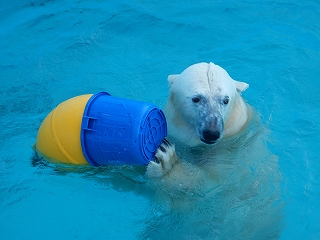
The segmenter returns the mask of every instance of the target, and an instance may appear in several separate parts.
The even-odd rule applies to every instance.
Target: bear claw
[[[174,164],[178,161],[178,158],[176,154],[174,145],[173,145],[166,139],[164,139],[157,150],[153,161],[150,162],[147,167],[147,171],[146,173],[148,177],[159,177],[163,176],[169,172],[172,168]]]

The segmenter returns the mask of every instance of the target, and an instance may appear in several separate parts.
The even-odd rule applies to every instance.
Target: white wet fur
[[[159,201],[157,214],[149,216],[153,227],[146,232],[146,236],[152,239],[174,239],[177,235],[184,239],[279,239],[282,227],[282,207],[279,182],[281,175],[278,168],[277,157],[268,150],[269,130],[262,124],[258,115],[242,98],[241,93],[248,88],[248,84],[233,80],[224,69],[212,63],[199,63],[191,66],[180,74],[168,76],[170,92],[165,112],[168,123],[169,138],[176,146],[164,144],[156,153],[157,161],[150,163],[147,168],[147,176],[149,176],[149,185],[152,189],[156,189],[156,201]],[[218,142],[211,145],[204,144],[200,139],[199,131],[204,113],[210,119],[211,111],[216,111],[220,114],[224,124],[223,132]],[[192,101],[192,97],[200,95],[206,97],[206,103],[199,109]],[[227,106],[221,104],[221,99],[227,95],[231,98]],[[179,221],[174,220],[184,215],[183,220]]]
[[[165,112],[168,124],[169,134],[187,145],[194,146],[201,144],[199,136],[199,128],[204,119],[199,119],[199,110],[192,101],[192,97],[199,95],[204,97],[210,107],[204,109],[206,116],[210,117],[214,110],[219,111],[222,116],[224,123],[224,127],[223,138],[237,134],[244,126],[250,117],[249,114],[248,106],[244,101],[240,94],[250,86],[246,83],[233,80],[225,70],[219,66],[212,63],[199,63],[189,67],[180,74],[176,75],[170,75],[168,78],[170,89],[169,98],[165,107]],[[228,96],[230,100],[227,106],[221,106],[221,102],[224,96]]]
[[[198,63],[189,67],[180,74],[169,75],[168,80],[170,88],[169,97],[165,109],[165,113],[168,124],[168,134],[181,142],[190,146],[195,146],[203,144],[200,139],[199,131],[203,126],[204,119],[210,122],[210,118],[213,114],[212,111],[219,111],[224,122],[224,128],[221,138],[231,137],[241,132],[251,119],[252,111],[249,105],[247,105],[240,94],[250,86],[246,83],[233,80],[225,70],[219,66],[212,63]],[[162,159],[162,163],[151,162],[147,169],[147,175],[151,177],[159,177],[165,175],[177,161],[178,157],[171,157],[175,154],[175,149],[165,146],[168,150],[166,154],[158,150],[155,156],[159,155],[158,159]],[[192,97],[199,95],[203,96],[208,104],[201,108],[192,102]],[[230,102],[225,106],[221,106],[221,100],[227,95]]]

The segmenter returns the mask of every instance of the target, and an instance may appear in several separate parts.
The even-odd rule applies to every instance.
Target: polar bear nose
[[[207,131],[203,131],[203,139],[202,137],[201,141],[207,144],[213,144],[219,139],[221,135],[219,131],[215,131],[205,130]]]

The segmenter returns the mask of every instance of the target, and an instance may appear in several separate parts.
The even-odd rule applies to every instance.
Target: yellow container
[[[81,124],[85,107],[92,94],[87,94],[72,98],[58,105],[45,119],[39,129],[35,147],[38,153],[46,159],[52,162],[60,162],[69,164],[88,165],[82,150],[80,138]]]

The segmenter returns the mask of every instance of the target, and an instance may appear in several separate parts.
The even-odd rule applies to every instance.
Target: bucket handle
[[[92,131],[96,131],[97,130],[93,129],[94,123],[97,119],[98,118],[95,118],[87,116],[83,116],[81,129],[84,130]]]

